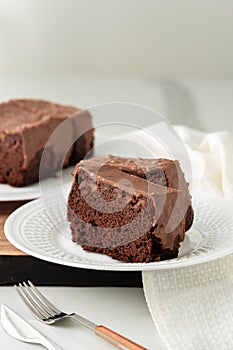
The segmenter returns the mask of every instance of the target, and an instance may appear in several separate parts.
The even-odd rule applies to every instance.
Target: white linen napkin
[[[156,327],[168,349],[177,350],[233,350],[233,254],[227,257],[203,264],[176,269],[156,271],[143,271],[143,285],[147,304]],[[227,132],[219,132],[208,134],[182,126],[175,126],[176,131],[185,143],[190,157],[192,170],[192,189],[214,192],[231,200],[233,199],[233,135]]]

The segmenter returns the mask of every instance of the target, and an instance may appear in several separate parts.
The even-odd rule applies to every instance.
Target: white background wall
[[[72,73],[138,75],[143,75],[159,77],[233,77],[233,0],[227,0],[0,0],[0,74],[15,74]]]
[[[156,109],[172,122],[187,125],[208,131],[223,130],[233,130],[233,0],[0,0],[0,102],[13,97],[37,97],[87,107],[94,104],[112,101],[121,101],[137,103]]]

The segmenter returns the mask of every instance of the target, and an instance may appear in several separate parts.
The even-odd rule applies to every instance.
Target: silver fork
[[[63,320],[66,318],[71,318],[77,322],[88,328],[103,339],[119,349],[142,350],[146,350],[146,348],[121,335],[102,325],[98,325],[79,315],[75,313],[66,313],[60,310],[54,305],[35,287],[31,281],[28,281],[28,284],[25,282],[19,284],[18,286],[14,286],[19,295],[24,302],[29,308],[36,318],[48,325],[50,325]]]

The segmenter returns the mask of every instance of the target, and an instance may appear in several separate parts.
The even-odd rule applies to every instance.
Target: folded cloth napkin
[[[227,257],[203,264],[175,269],[143,272],[143,283],[146,300],[155,325],[167,348],[174,350],[218,350],[233,350],[233,254]],[[182,126],[176,126],[175,129],[185,144],[191,161],[192,173],[192,188],[216,193],[225,197],[229,200],[233,199],[233,135],[227,132],[219,132],[208,134]]]

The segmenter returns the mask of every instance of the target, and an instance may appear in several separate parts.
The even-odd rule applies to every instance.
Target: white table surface
[[[59,287],[40,287],[40,290],[56,305],[68,312],[76,312],[99,324],[103,324],[151,349],[160,350],[166,350],[154,326],[145,302],[143,290],[139,288],[107,288]],[[0,303],[5,303],[30,322],[37,328],[58,344],[65,350],[76,349],[94,349],[109,350],[115,348],[100,339],[91,332],[73,321],[67,320],[59,324],[52,326],[43,325],[39,321],[35,320],[33,316],[20,300],[13,287],[0,287]],[[6,334],[0,326],[0,349],[15,350],[30,350],[43,348],[39,346],[20,342],[15,340]]]

